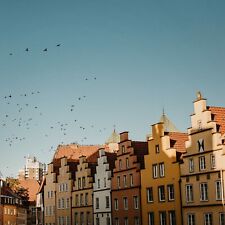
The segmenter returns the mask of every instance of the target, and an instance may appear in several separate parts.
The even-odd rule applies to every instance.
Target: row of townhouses
[[[178,225],[225,225],[224,189],[225,185],[225,108],[208,106],[206,101],[199,92],[194,103],[194,112],[191,116],[191,124],[186,133],[179,132],[165,114],[162,115],[160,122],[152,125],[151,135],[148,136],[147,141],[134,141],[129,139],[128,132],[122,132],[118,137],[114,131],[109,141],[104,146],[81,146],[74,144],[58,147],[52,161],[48,166],[48,171],[38,193],[38,208],[37,223],[48,225]]]

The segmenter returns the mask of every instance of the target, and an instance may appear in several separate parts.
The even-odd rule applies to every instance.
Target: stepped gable
[[[220,127],[219,131],[222,135],[225,134],[225,108],[223,107],[217,107],[211,106],[207,106],[207,109],[211,111],[212,115],[212,121],[215,121]]]
[[[172,148],[175,148],[177,152],[185,153],[186,151],[185,147],[185,143],[188,139],[188,134],[179,132],[169,132],[168,134],[170,138],[170,143]]]
[[[98,149],[102,147],[102,145],[84,145],[70,144],[68,145],[59,145],[54,155],[53,160],[59,159],[63,157],[77,161],[79,161],[79,157],[82,156],[86,156],[87,158],[95,153]]]

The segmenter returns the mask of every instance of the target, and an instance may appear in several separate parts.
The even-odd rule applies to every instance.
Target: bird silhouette
[[[10,56],[14,55],[12,54],[14,53],[9,53]]]
[[[24,50],[28,52],[30,50],[27,48]]]
[[[62,45],[60,44],[55,45],[58,47],[59,47]]]
[[[47,52],[48,49],[46,48],[42,51]]]

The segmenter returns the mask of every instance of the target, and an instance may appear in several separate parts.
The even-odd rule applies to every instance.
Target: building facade
[[[141,171],[141,185],[142,219],[144,225],[181,225],[182,218],[181,211],[180,188],[179,179],[180,181],[179,161],[181,154],[185,152],[185,142],[187,139],[187,134],[176,132],[169,132],[170,130],[174,131],[174,126],[168,125],[173,123],[168,123],[169,119],[164,115],[164,119],[167,123],[162,122],[152,125],[152,134],[148,141],[148,155],[145,155],[145,169]]]
[[[97,165],[96,170],[95,177],[93,185],[93,209],[94,221],[94,225],[111,225],[112,223],[111,208],[111,181],[113,168],[115,167],[116,153],[111,153],[105,152],[105,150],[100,148],[99,152],[99,156]]]
[[[125,225],[138,225],[142,224],[141,213],[141,179],[140,170],[144,168],[144,155],[148,153],[147,142],[143,142],[133,141],[129,140],[128,136],[128,132],[124,132],[120,134],[120,138],[119,149],[117,153],[117,158],[115,162],[115,169],[113,170],[112,187],[112,220],[114,225],[124,224]]]
[[[191,116],[191,126],[188,130],[188,140],[186,144],[186,149],[187,153],[183,156],[183,164],[181,164],[181,180],[182,200],[183,222],[184,225],[204,224],[205,225],[225,225],[224,193],[225,183],[224,181],[225,177],[225,154],[224,156],[225,148],[225,108],[207,106],[206,99],[202,98],[201,93],[198,93],[197,98],[194,102],[194,112]]]

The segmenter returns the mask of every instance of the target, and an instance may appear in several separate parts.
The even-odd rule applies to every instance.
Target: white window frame
[[[210,157],[211,168],[214,169],[216,168],[216,158],[214,154],[211,154]]]
[[[131,187],[135,185],[134,184],[133,174],[130,174],[130,185]]]
[[[160,224],[161,225],[166,225],[166,211],[161,211],[159,212],[159,216],[160,222],[159,220]]]
[[[119,209],[119,204],[118,199],[114,199],[114,207],[117,212]]]
[[[175,199],[175,192],[174,185],[173,184],[169,184],[168,186],[167,184],[168,197],[168,201],[174,201]]]
[[[194,160],[195,159],[191,158],[189,160],[189,172],[192,173],[194,172]]]
[[[205,213],[204,216],[204,225],[213,225],[213,222],[212,213]]]
[[[123,175],[123,183],[124,187],[127,187],[127,175]]]
[[[164,162],[160,163],[159,164],[159,175],[160,177],[164,177],[165,175],[165,166]]]
[[[153,164],[152,166],[153,178],[158,178],[158,165],[157,164]]]
[[[219,218],[220,224],[218,225],[225,225],[225,213],[223,212],[221,212]]]
[[[176,211],[175,210],[171,210],[167,213],[169,213],[169,225],[176,225]]]
[[[218,181],[215,181],[216,196],[216,200],[222,200],[223,193],[222,192],[222,187],[221,180],[216,180]]]
[[[205,156],[200,156],[199,159],[199,170],[201,171],[206,170],[206,167]]]
[[[148,212],[148,225],[154,225],[155,224],[154,221],[154,212]]]
[[[159,201],[161,202],[165,202],[166,197],[165,196],[165,186],[164,185],[160,185],[159,187],[158,185],[158,193]],[[162,191],[163,189],[163,193]]]
[[[124,210],[128,210],[128,198],[127,197],[123,197],[123,202]]]
[[[153,191],[153,187],[148,187],[150,188],[147,188],[146,192],[147,190],[147,202],[150,203],[154,201]],[[151,195],[151,200],[150,198]]]
[[[134,209],[139,209],[139,197],[137,196],[133,196],[133,199]]]
[[[204,182],[205,183],[200,183],[200,201],[208,201],[208,184]]]
[[[191,184],[187,184],[185,189],[186,191],[186,202],[193,202],[194,201],[193,190],[193,185]]]
[[[187,225],[196,225],[195,216],[195,214],[193,213],[188,213],[187,216]]]

